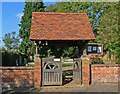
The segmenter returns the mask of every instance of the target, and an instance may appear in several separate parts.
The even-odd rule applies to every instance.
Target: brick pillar
[[[85,85],[89,85],[90,83],[90,72],[89,59],[86,55],[85,57],[80,58],[82,59],[82,84]]]
[[[34,87],[36,88],[40,88],[41,86],[41,60],[39,56],[40,55],[36,55],[34,61],[35,62],[34,69]]]

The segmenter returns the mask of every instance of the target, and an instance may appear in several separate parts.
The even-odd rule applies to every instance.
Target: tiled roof
[[[94,34],[91,27],[89,19],[86,13],[64,13],[48,12],[33,12],[32,15],[32,21],[30,37],[31,40],[93,40],[94,38]]]

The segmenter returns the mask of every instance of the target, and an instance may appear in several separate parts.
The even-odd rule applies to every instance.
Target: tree
[[[101,15],[98,27],[98,34],[96,38],[96,39],[98,43],[102,43],[104,46],[104,51],[110,53],[108,54],[112,54],[119,58],[120,58],[120,34],[119,30],[118,26],[119,27],[118,23],[119,17],[119,13],[118,15],[119,11],[119,4],[117,3],[107,3],[104,5],[105,9],[103,15]]]
[[[23,10],[24,14],[19,25],[20,27],[19,34],[22,39],[21,45],[20,46],[20,50],[21,54],[23,54],[27,56],[33,55],[35,51],[35,47],[34,42],[30,41],[29,37],[30,35],[31,20],[32,16],[32,12],[40,12],[44,11],[45,6],[44,6],[43,2],[35,2],[36,1],[34,0],[34,2],[26,2],[25,4],[24,11]]]
[[[12,33],[5,34],[4,38],[3,36],[3,40],[6,50],[9,52],[10,51],[18,53],[19,50],[18,50],[20,42],[20,39],[18,35],[16,35],[16,32],[12,32]]]

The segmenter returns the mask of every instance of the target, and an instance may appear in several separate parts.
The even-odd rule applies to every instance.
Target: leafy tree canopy
[[[22,39],[22,41],[20,47],[20,51],[21,53],[26,55],[29,56],[34,54],[35,50],[35,46],[33,42],[32,41],[31,42],[29,38],[30,34],[31,20],[32,16],[32,12],[40,12],[44,11],[44,9],[45,7],[43,2],[36,2],[36,0],[33,1],[35,2],[27,2],[25,3],[24,12],[23,10],[24,14],[19,25],[20,27],[19,34]]]
[[[18,50],[20,42],[20,39],[18,35],[16,35],[16,32],[10,32],[12,33],[5,34],[3,38],[3,40],[5,47],[8,52],[12,51],[13,52],[19,53],[19,50]]]
[[[104,51],[106,51],[110,53],[111,54],[113,54],[117,56],[118,57],[120,57],[120,39],[119,24],[118,25],[119,17],[119,8],[120,8],[118,3],[113,3],[113,2],[111,3],[107,3],[104,5],[105,9],[103,15],[101,15],[98,27],[98,34],[96,38],[96,39],[98,43],[102,43],[104,46]]]

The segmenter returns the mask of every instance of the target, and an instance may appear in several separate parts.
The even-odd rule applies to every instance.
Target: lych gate
[[[36,86],[37,84],[40,85],[62,85],[62,79],[63,81],[62,72],[62,65],[63,61],[60,57],[58,58],[42,58],[40,61],[38,55],[38,50],[40,53],[40,46],[44,47],[45,46],[49,46],[54,47],[56,46],[63,47],[67,46],[68,47],[72,46],[77,47],[77,52],[75,53],[74,54],[72,58],[73,58],[73,79],[74,83],[76,83],[81,84],[84,79],[84,77],[82,80],[82,74],[81,70],[82,70],[80,57],[84,54],[85,56],[86,52],[85,49],[87,44],[89,40],[94,40],[94,34],[90,25],[89,19],[86,13],[64,13],[46,12],[33,12],[32,15],[32,23],[31,28],[30,39],[36,43],[36,55],[38,59],[36,59],[35,64],[35,69],[42,70],[39,72],[36,71],[34,74],[35,76]],[[41,78],[38,78],[39,77]]]

